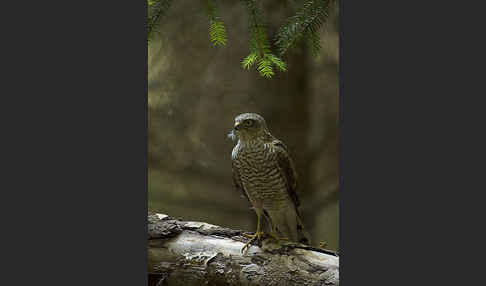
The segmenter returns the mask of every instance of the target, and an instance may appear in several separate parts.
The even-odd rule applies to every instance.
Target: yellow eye
[[[248,126],[252,126],[253,125],[253,121],[251,120],[245,120],[244,125],[250,127]]]

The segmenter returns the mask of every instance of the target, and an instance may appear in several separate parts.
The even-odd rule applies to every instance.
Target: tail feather
[[[310,236],[308,232],[305,229],[301,219],[299,215],[297,213],[297,225],[298,241],[301,243],[309,245],[311,244]]]
[[[277,231],[284,237],[288,238],[291,241],[298,242],[310,245],[311,242],[309,233],[306,231],[297,209],[292,204],[290,206],[276,213],[270,212],[270,216],[272,223],[276,224]]]

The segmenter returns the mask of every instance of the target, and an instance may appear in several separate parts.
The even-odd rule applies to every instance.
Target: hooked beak
[[[236,122],[233,129],[235,130],[239,130],[240,126],[241,126],[241,122],[237,122],[237,124]]]
[[[235,123],[234,128],[228,133],[228,137],[234,141],[236,140],[237,136],[235,131],[239,130],[241,124],[242,123],[239,122]]]

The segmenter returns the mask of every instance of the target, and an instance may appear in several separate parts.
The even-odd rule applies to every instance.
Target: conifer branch
[[[165,13],[166,13],[169,8],[172,1],[173,0],[147,0],[148,6],[148,17],[147,21],[148,35],[148,40],[150,41],[154,32],[159,30],[159,26],[160,20]]]
[[[270,78],[274,75],[274,70],[273,66],[282,71],[286,71],[286,63],[279,58],[271,53],[270,45],[267,38],[261,10],[258,6],[255,0],[243,0],[246,6],[249,14],[250,24],[249,31],[250,29],[250,42],[249,46],[250,50],[250,54],[242,62],[243,68],[248,69],[256,63],[256,69],[263,77]]]
[[[225,46],[227,41],[226,29],[224,23],[218,13],[217,9],[213,0],[206,0],[206,10],[209,20],[209,26],[210,38],[214,45]]]
[[[336,0],[305,0],[303,5],[297,12],[295,16],[291,17],[287,20],[286,24],[282,26],[276,36],[275,43],[278,49],[279,56],[283,56],[293,47],[304,38],[308,40],[310,46],[315,54],[321,49],[319,29],[327,21],[330,5]],[[285,62],[271,51],[271,45],[267,37],[262,10],[258,5],[257,0],[242,0],[247,9],[249,17],[249,29],[250,35],[249,46],[250,54],[242,60],[241,64],[243,68],[248,70],[252,67],[256,68],[260,75],[267,78],[271,78],[275,73],[274,69],[282,71],[286,71],[287,67]],[[211,42],[216,46],[225,46],[227,43],[227,38],[226,27],[220,16],[214,0],[205,0],[206,7],[206,11],[209,21],[209,34]],[[170,7],[172,0],[147,0],[148,6],[148,17],[147,22],[148,36],[149,42],[154,32],[158,30],[160,21]]]
[[[328,17],[328,13],[331,0],[307,0],[298,11],[295,16],[291,17],[284,26],[283,25],[277,34],[275,42],[279,49],[279,54],[284,55],[287,51],[295,46],[303,37],[307,37],[311,43],[311,47],[314,53],[317,53],[321,48],[320,44],[319,29],[326,21]]]

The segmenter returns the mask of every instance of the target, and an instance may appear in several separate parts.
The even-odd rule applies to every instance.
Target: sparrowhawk
[[[250,236],[251,240],[246,243],[242,251],[247,247],[250,242],[256,238],[260,241],[263,236],[262,223],[261,217],[265,217],[272,227],[271,235],[278,239],[287,239],[294,242],[310,243],[308,234],[305,230],[298,211],[299,201],[296,191],[297,187],[297,177],[293,162],[289,155],[286,147],[283,142],[271,135],[262,116],[254,113],[246,113],[236,116],[234,127],[229,136],[233,139],[237,138],[238,142],[232,152],[232,163],[233,179],[236,186],[250,202],[257,215],[257,229],[255,235]]]

